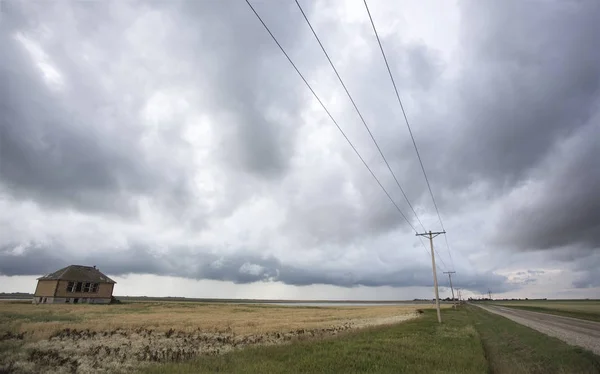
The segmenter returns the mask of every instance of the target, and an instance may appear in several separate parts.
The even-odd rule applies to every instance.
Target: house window
[[[67,288],[67,292],[73,293],[76,292],[92,293],[96,293],[98,292],[99,284],[97,283],[85,282],[68,282]]]
[[[82,288],[82,283],[80,282],[72,282],[72,281],[68,283],[67,288],[67,292],[72,292],[70,293],[77,292],[81,292]]]

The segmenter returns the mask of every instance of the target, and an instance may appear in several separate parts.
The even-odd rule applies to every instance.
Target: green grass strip
[[[558,339],[550,337],[528,327],[516,323],[508,319],[485,311],[475,306],[468,306],[467,310],[471,317],[471,322],[479,333],[488,361],[491,373],[521,374],[548,373],[600,373],[600,358],[592,353],[577,347],[571,346]]]

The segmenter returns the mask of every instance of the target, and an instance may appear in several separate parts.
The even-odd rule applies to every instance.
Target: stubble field
[[[35,305],[23,303],[0,302],[0,370],[18,373],[63,373],[125,372],[139,368],[149,363],[182,361],[200,355],[214,355],[249,346],[281,344],[297,340],[311,339],[336,335],[342,332],[369,326],[397,323],[418,316],[417,308],[422,309],[431,305],[332,307],[297,307],[249,304],[163,303],[157,302],[108,305]]]

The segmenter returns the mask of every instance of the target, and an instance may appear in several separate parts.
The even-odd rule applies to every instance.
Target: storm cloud
[[[389,286],[398,287],[408,287],[418,285],[432,287],[431,269],[424,265],[399,270],[388,267],[383,272],[381,268],[367,268],[348,271],[329,265],[317,265],[312,268],[299,267],[284,264],[273,256],[261,257],[255,254],[239,252],[231,256],[221,256],[187,248],[171,248],[168,254],[149,253],[146,246],[134,245],[126,251],[119,251],[108,257],[100,254],[78,254],[69,256],[69,259],[77,263],[102,264],[101,271],[120,276],[132,273],[153,274],[167,276],[181,276],[194,279],[207,279],[232,282],[238,284],[258,282],[281,282],[288,285],[303,286],[317,284],[350,287],[364,286],[371,287]],[[51,272],[55,269],[67,266],[61,252],[52,254],[51,250],[40,245],[30,245],[26,247],[6,248],[0,250],[0,272],[7,275],[33,275]],[[497,292],[504,292],[516,287],[507,283],[505,277],[488,272],[461,277],[455,286],[469,289],[480,292],[485,292],[491,287]]]
[[[431,287],[429,248],[423,246],[325,114],[245,2],[31,2],[3,1],[0,51],[0,275],[41,275],[71,263],[94,264],[112,275],[139,274],[217,280],[238,284],[278,282],[288,285]],[[600,52],[595,43],[600,32],[600,6],[594,2],[464,2],[440,5],[439,30],[419,21],[419,15],[438,7],[433,3],[381,1],[369,2],[449,236],[449,249],[441,237],[436,240],[440,270],[457,270],[456,286],[475,292],[511,292],[537,284],[546,267],[562,267],[575,280],[564,287],[593,288],[600,285],[591,263],[596,264],[600,245],[600,94]],[[301,2],[425,227],[421,226],[406,203],[294,3],[255,2],[256,9],[416,229],[435,230],[441,228],[374,35],[361,2],[331,3]],[[524,272],[512,280],[505,275],[512,271]]]

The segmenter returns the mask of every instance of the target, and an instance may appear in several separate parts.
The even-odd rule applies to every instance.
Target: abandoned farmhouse
[[[34,304],[47,303],[89,303],[106,304],[110,303],[115,282],[100,271],[94,266],[71,265],[39,278],[35,292],[33,302]]]

